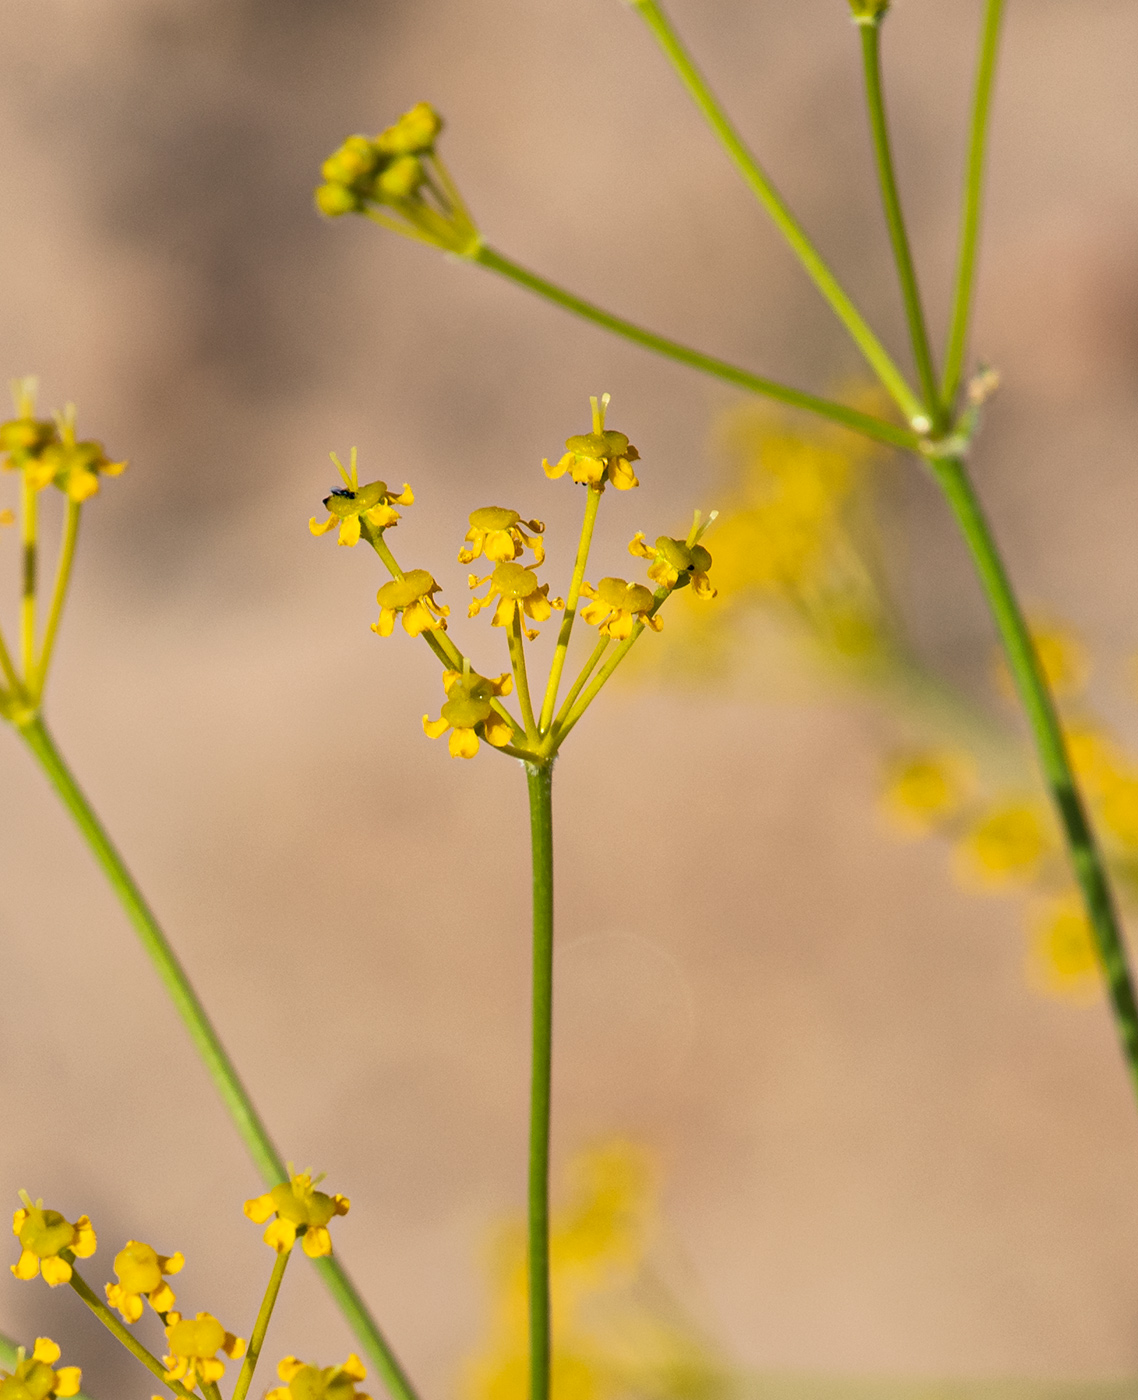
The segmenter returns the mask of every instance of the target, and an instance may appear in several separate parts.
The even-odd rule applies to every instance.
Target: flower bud
[[[849,0],[852,16],[855,22],[860,25],[874,25],[880,22],[884,17],[889,8],[890,0]]]

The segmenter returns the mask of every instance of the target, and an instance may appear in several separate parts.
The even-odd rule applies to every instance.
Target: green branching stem
[[[1058,715],[1024,618],[990,528],[961,458],[944,458],[931,465],[967,545],[989,607],[1034,739],[1039,762],[1066,838],[1072,866],[1081,891],[1103,969],[1122,1050],[1136,1094],[1138,1090],[1138,1005],[1120,924],[1104,864],[1071,765]]]
[[[531,744],[536,744],[538,735],[529,688],[522,633],[522,606],[520,601],[516,601],[507,633],[510,659],[516,688],[528,739]]]
[[[551,1375],[551,1320],[549,1258],[549,1156],[551,1107],[553,980],[553,885],[552,762],[526,762],[531,821],[533,884],[533,969],[532,1056],[527,1229],[530,1354],[530,1400],[549,1400]]]
[[[1004,0],[987,0],[980,42],[963,197],[957,271],[940,399],[950,413],[959,393],[967,347],[981,219],[986,154]]]
[[[539,723],[539,732],[543,734],[548,731],[554,714],[561,677],[565,663],[588,559],[599,503],[604,490],[602,485],[588,485],[584,515],[579,544],[562,623],[560,628]]]
[[[599,663],[610,644],[610,637],[600,636],[595,646],[567,695],[564,702],[552,725],[554,731],[561,729],[577,698]]]
[[[922,406],[892,358],[842,286],[738,132],[699,71],[657,0],[631,0],[717,138],[800,262],[882,383],[909,421],[923,414]]]
[[[166,1368],[118,1319],[82,1278],[72,1264],[70,1285],[91,1311],[125,1348],[167,1387],[184,1400],[193,1400],[192,1393],[179,1382],[166,1380]]]
[[[35,674],[27,678],[33,699],[38,700],[42,695],[50,666],[53,650],[69,587],[77,542],[82,508],[79,502],[68,499],[64,528],[54,588]]]
[[[288,1180],[286,1167],[174,950],[126,866],[69,769],[41,717],[36,716],[17,729],[56,790],[131,921],[261,1177],[269,1187]],[[316,1260],[318,1271],[395,1400],[417,1400],[413,1386],[336,1256]]]
[[[566,310],[648,350],[750,392],[805,411],[893,447],[912,450],[918,446],[918,436],[907,429],[846,406],[751,373],[724,360],[709,356],[612,314],[532,272],[484,244],[472,254],[472,260]],[[909,406],[916,415],[923,411],[914,397]]]
[[[287,1249],[281,1251],[277,1256],[249,1342],[248,1347],[232,1396],[232,1400],[245,1400],[253,1377],[292,1250]]]
[[[867,103],[882,200],[893,253],[900,283],[913,354],[931,428],[937,432],[945,426],[939,400],[939,389],[916,272],[897,183],[886,114],[880,62],[881,17],[874,22],[860,24]]]

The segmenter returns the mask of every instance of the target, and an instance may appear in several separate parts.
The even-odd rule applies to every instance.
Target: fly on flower
[[[641,456],[625,434],[604,428],[605,414],[611,396],[605,394],[599,402],[591,398],[594,420],[592,433],[573,436],[566,440],[566,453],[554,464],[543,458],[543,469],[549,479],[557,479],[568,470],[575,482],[603,490],[607,481],[619,490],[628,490],[640,485],[631,464]]]
[[[358,481],[357,450],[353,447],[350,454],[350,466],[346,470],[335,453],[329,454],[344,482],[344,487],[335,489],[322,501],[329,513],[322,523],[314,517],[308,522],[312,535],[322,535],[339,526],[338,544],[351,547],[359,542],[363,525],[381,531],[395,525],[401,517],[394,505],[408,506],[414,503],[414,496],[410,486],[405,483],[400,493],[392,492],[384,481],[375,481],[361,486]]]

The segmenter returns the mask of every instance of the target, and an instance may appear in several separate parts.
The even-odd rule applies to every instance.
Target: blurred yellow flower
[[[0,1371],[0,1400],[48,1400],[50,1396],[62,1399],[78,1394],[81,1380],[80,1367],[66,1367],[53,1369],[61,1354],[59,1346],[48,1337],[39,1337],[36,1341],[31,1357],[25,1356],[23,1348],[19,1348],[17,1364],[13,1372]]]
[[[925,836],[942,826],[959,812],[975,784],[975,765],[968,754],[952,750],[927,750],[893,757],[887,761],[881,800],[883,811],[899,834],[915,837]]]
[[[1047,994],[1082,1004],[1094,1001],[1101,991],[1102,984],[1099,960],[1092,930],[1081,898],[1077,892],[1071,892],[1040,905],[1031,918],[1031,939],[1028,957],[1028,972],[1031,983]]]
[[[1041,619],[1031,619],[1030,629],[1039,665],[1050,688],[1058,698],[1065,699],[1077,696],[1084,690],[1090,674],[1090,658],[1085,644],[1074,629],[1063,623]],[[1000,654],[996,659],[997,683],[1007,698],[1015,699],[1015,688],[1004,658]]]
[[[1054,841],[1044,808],[1037,802],[1010,800],[990,808],[963,837],[957,848],[956,868],[964,883],[995,889],[1030,882],[1038,873],[1045,857],[1053,849]]]
[[[267,1391],[263,1400],[371,1400],[355,1386],[366,1378],[366,1371],[359,1357],[352,1353],[342,1365],[320,1368],[314,1364],[307,1364],[292,1356],[282,1359],[278,1366],[278,1376],[286,1385]]]

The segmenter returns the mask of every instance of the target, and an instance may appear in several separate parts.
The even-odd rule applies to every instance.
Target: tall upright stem
[[[873,22],[860,24],[867,103],[883,205],[903,299],[912,349],[931,427],[936,431],[943,426],[938,385],[910,242],[907,232],[897,183],[886,114],[880,62],[881,17]]]
[[[1138,1005],[1120,924],[1104,864],[1076,782],[1056,710],[1026,623],[993,536],[962,459],[946,458],[932,465],[969,550],[1033,735],[1041,768],[1064,831],[1075,876],[1079,884],[1103,968],[1122,1051],[1135,1091],[1138,1095]]]
[[[865,413],[752,373],[730,363],[698,351],[612,314],[522,266],[489,246],[483,244],[472,256],[474,261],[570,312],[646,349],[748,391],[814,414],[890,446],[913,449],[919,444],[916,433]],[[920,404],[914,399],[911,406],[914,413],[921,412]]]
[[[549,1263],[549,1154],[551,1110],[553,953],[553,885],[552,766],[552,762],[526,764],[531,821],[533,884],[533,968],[532,1057],[528,1197],[528,1277],[530,1345],[530,1400],[549,1400],[551,1372],[551,1317]]]
[[[278,1297],[284,1274],[292,1252],[291,1248],[280,1252],[277,1256],[248,1345],[246,1354],[232,1394],[232,1400],[245,1400],[257,1365],[274,1308]]]
[[[829,267],[762,166],[744,142],[687,51],[657,0],[631,0],[657,41],[715,135],[802,265],[884,386],[910,421],[922,415],[922,406],[888,352]]]
[[[289,1179],[286,1167],[184,969],[148,904],[61,755],[41,717],[35,717],[18,731],[56,790],[124,908],[159,975],[260,1175],[269,1187]],[[315,1261],[324,1281],[393,1396],[398,1400],[417,1400],[413,1386],[343,1267],[334,1255]]]
[[[981,219],[986,154],[1004,0],[987,0],[980,44],[963,199],[958,263],[941,395],[945,408],[951,412],[959,391],[967,346]]]

